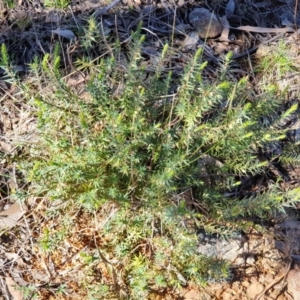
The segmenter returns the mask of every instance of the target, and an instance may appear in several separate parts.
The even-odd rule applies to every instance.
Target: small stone
[[[269,283],[273,281],[274,280],[274,276],[270,273],[267,273],[265,276],[265,282]]]
[[[246,263],[250,265],[253,265],[255,262],[255,257],[252,255],[248,256],[246,259]]]
[[[232,294],[233,295],[237,295],[237,291],[236,293],[235,289],[229,288],[225,291]]]
[[[237,281],[236,281],[232,283],[231,288],[234,290],[232,291],[236,290],[240,290],[241,289],[240,285],[241,283]]]
[[[232,296],[233,297],[231,293],[227,292],[224,292],[222,295],[222,299],[225,300],[232,300]]]
[[[269,45],[265,45],[261,44],[260,46],[259,44],[257,51],[256,50],[256,55],[258,58],[262,58],[269,54],[271,54],[272,50],[273,50]]]
[[[247,288],[247,295],[250,299],[254,299],[256,296],[262,292],[264,288],[263,285],[257,282],[253,283]]]
[[[195,8],[189,15],[189,20],[196,30],[201,38],[213,38],[221,34],[223,29],[223,26],[219,21],[215,14],[212,13],[208,10],[204,8]]]
[[[290,271],[287,278],[288,286],[288,292],[292,295],[294,300],[300,300],[300,271],[295,269]]]
[[[220,299],[221,295],[223,291],[221,288],[219,290],[218,288],[215,292],[215,295],[216,299]]]

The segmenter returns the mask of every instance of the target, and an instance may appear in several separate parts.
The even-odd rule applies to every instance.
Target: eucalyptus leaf
[[[52,30],[52,33],[54,33],[65,38],[70,40],[74,40],[76,37],[74,33],[70,30],[66,29],[55,29],[57,30]]]

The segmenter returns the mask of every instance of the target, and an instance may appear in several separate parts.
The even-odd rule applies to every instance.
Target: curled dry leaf
[[[6,210],[1,212],[0,215],[0,230],[14,227],[18,222],[21,217],[26,213],[26,209],[23,209],[21,205],[17,203],[14,203],[7,209]]]
[[[182,43],[182,48],[186,50],[193,49],[195,49],[199,39],[198,34],[196,31],[192,31],[189,35],[188,34]]]
[[[70,40],[74,40],[76,37],[74,33],[70,30],[66,29],[55,29],[57,30],[52,30],[52,33],[55,33],[65,38]]]
[[[223,29],[221,35],[220,40],[225,41],[229,41],[229,33],[230,25],[227,19],[227,16],[226,15],[219,19],[221,20],[219,21],[221,21],[223,25]]]
[[[250,26],[246,25],[248,26],[241,26],[234,28],[236,27],[230,27],[233,29],[245,31],[249,32],[266,33],[282,33],[295,32],[295,30],[294,29],[290,27],[278,28],[272,28],[262,27]]]
[[[12,145],[3,141],[0,141],[0,149],[5,153],[9,153],[11,152],[13,148]]]
[[[9,292],[13,298],[15,300],[20,300],[24,299],[24,295],[23,291],[20,290],[20,288],[11,277],[6,277],[5,279],[7,287],[7,288]]]

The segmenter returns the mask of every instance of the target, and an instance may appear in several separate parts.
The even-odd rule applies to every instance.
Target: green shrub
[[[44,3],[45,7],[50,8],[56,8],[63,9],[67,7],[70,3],[72,1],[68,0],[45,0]]]
[[[212,231],[227,230],[226,226],[242,228],[238,220],[250,216],[268,217],[274,210],[295,203],[299,197],[295,191],[282,193],[275,182],[266,191],[242,198],[226,197],[225,193],[239,187],[241,176],[250,176],[264,172],[273,160],[261,160],[258,154],[271,144],[286,138],[286,130],[277,125],[292,112],[280,116],[277,112],[284,102],[284,97],[273,84],[262,86],[260,95],[250,98],[247,77],[237,82],[230,80],[230,54],[225,57],[224,64],[212,81],[203,76],[206,66],[200,49],[186,66],[179,78],[164,70],[163,66],[170,50],[166,44],[154,71],[144,80],[146,72],[140,50],[144,38],[137,32],[128,48],[128,60],[118,60],[120,50],[116,44],[113,55],[102,59],[99,64],[85,63],[84,67],[90,79],[87,88],[91,98],[83,100],[67,85],[60,73],[60,58],[57,50],[52,57],[46,55],[41,64],[36,60],[31,66],[32,77],[37,81],[23,87],[24,93],[36,108],[40,141],[31,147],[29,160],[23,166],[33,193],[55,200],[72,201],[88,211],[101,210],[106,203],[114,203],[118,208],[101,229],[107,240],[95,254],[96,259],[103,260],[102,253],[113,258],[107,265],[112,278],[116,277],[127,286],[125,293],[132,299],[146,298],[150,291],[179,287],[190,282],[201,284],[212,278],[219,279],[226,278],[229,272],[227,263],[206,258],[197,253],[197,228],[202,226]],[[92,299],[96,299],[101,290],[108,297],[111,291],[108,285],[88,287]],[[184,197],[184,191],[193,189],[193,199]],[[48,239],[43,241],[45,248],[49,247]],[[88,264],[94,261],[84,256]],[[197,212],[196,207],[204,208]]]

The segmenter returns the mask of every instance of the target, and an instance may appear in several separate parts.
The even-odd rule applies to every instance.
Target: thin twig
[[[256,296],[254,300],[258,300],[270,289],[284,278],[286,277],[291,268],[292,260],[291,258],[285,270],[276,277],[270,284],[266,286],[262,292]]]

